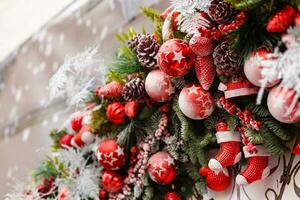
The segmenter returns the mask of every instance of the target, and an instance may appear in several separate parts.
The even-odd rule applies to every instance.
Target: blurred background
[[[49,103],[47,87],[49,79],[64,61],[65,56],[75,54],[93,45],[99,45],[101,57],[109,64],[115,49],[119,44],[115,38],[115,34],[126,30],[130,27],[135,27],[140,32],[140,27],[145,26],[146,30],[151,31],[151,22],[139,13],[139,6],[151,6],[161,11],[167,7],[168,1],[152,0],[143,1],[139,0],[36,0],[0,0],[0,7],[0,164],[0,198],[10,191],[15,179],[25,181],[30,171],[36,167],[38,163],[50,150],[50,144],[49,131],[62,125],[73,109],[67,109],[64,99]]]

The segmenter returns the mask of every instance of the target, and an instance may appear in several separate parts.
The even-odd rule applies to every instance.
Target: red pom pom
[[[81,128],[82,127],[83,115],[81,112],[77,112],[73,114],[71,121],[71,128],[76,132],[78,132]]]
[[[177,174],[175,167],[175,164],[173,158],[166,152],[158,152],[151,156],[148,162],[148,172],[152,180],[160,184],[165,185],[169,184],[173,181]]]
[[[166,193],[164,199],[167,200],[181,200],[181,196],[177,193],[173,191],[170,191]]]
[[[178,39],[173,39],[166,41],[160,48],[158,54],[158,63],[162,71],[171,76],[182,76],[188,73],[188,70],[193,66],[194,60],[194,54],[190,47],[189,46],[185,41]]]
[[[227,175],[222,172],[218,173],[220,174],[214,174],[216,173],[206,167],[203,167],[199,169],[199,174],[202,176],[206,177],[206,181],[207,187],[211,189],[211,190],[218,191],[218,192],[223,191],[228,188],[231,182],[231,178]]]
[[[108,119],[113,123],[118,124],[119,124],[123,123],[126,119],[126,115],[124,106],[120,103],[119,102],[115,102],[115,103],[110,104],[107,108],[106,114]]]
[[[125,112],[127,116],[131,119],[133,119],[137,116],[139,108],[139,103],[134,101],[130,101],[132,102],[128,102],[125,106]]]
[[[69,134],[67,134],[65,135],[61,137],[60,137],[59,141],[61,146],[64,147],[71,147],[72,145],[71,146],[71,141],[74,136],[75,135]]]
[[[126,156],[124,152],[124,148],[118,145],[116,140],[114,139],[104,139],[100,144],[98,148],[97,157],[100,164],[107,170],[115,170],[119,169],[125,164],[125,160]]]
[[[292,6],[288,5],[278,12],[273,16],[272,16],[267,25],[267,31],[270,32],[283,32],[285,31],[293,24],[296,13],[295,9]]]
[[[124,177],[117,172],[115,171],[104,171],[102,175],[102,177],[101,182],[104,189],[109,192],[114,193],[115,193],[121,190],[124,184]]]
[[[197,58],[195,64],[195,69],[196,75],[200,83],[200,84],[204,90],[209,90],[210,87],[213,82],[214,79],[216,74],[216,68],[214,65],[214,60],[212,56],[207,56],[203,57],[197,56]]]

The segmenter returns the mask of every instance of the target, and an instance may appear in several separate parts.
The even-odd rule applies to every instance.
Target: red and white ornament
[[[216,68],[214,65],[214,61],[212,56],[207,56],[203,57],[197,56],[195,63],[195,69],[196,75],[200,83],[200,84],[204,90],[209,90],[210,87],[213,82],[214,79],[216,74]]]
[[[158,69],[156,70],[152,70],[147,76],[145,82],[145,89],[148,95],[153,99],[158,102],[165,102],[170,100],[173,93],[174,95],[175,91],[175,88],[172,82],[171,81],[171,77],[162,71]]]
[[[200,35],[194,35],[189,42],[190,47],[194,53],[198,56],[206,56],[211,55],[214,49],[213,41],[211,39],[204,37],[203,37]]]
[[[264,48],[263,48],[251,53],[247,59],[244,66],[244,72],[248,80],[253,84],[260,87],[262,86],[262,80],[264,79],[263,70],[267,70],[267,66],[262,63],[265,62],[272,62],[272,60],[277,59],[272,56],[271,52]],[[271,87],[277,84],[277,83],[281,80],[276,77],[273,78],[275,79],[269,82],[265,83],[266,85],[263,87]]]
[[[295,123],[300,121],[300,107],[299,98],[294,89],[287,89],[279,85],[279,86],[272,88],[268,95],[267,103],[268,107],[269,110],[273,117],[279,121],[285,123]]]
[[[76,133],[77,132],[81,129],[82,125],[83,117],[84,117],[83,113],[79,111],[79,112],[74,113],[71,118],[71,125],[72,131],[73,129]]]
[[[71,147],[72,147],[72,146],[71,142],[73,137],[75,136],[71,134],[65,134],[67,135],[62,135],[64,136],[60,137],[59,142],[62,147],[67,147],[65,148]]]
[[[178,103],[179,101],[179,106],[182,112],[188,117],[192,119],[199,120],[206,118],[211,115],[211,114],[214,110],[214,104],[215,106],[213,95],[207,91],[206,91],[198,84],[193,84],[191,85],[186,87],[182,89],[180,93]]]
[[[194,60],[194,54],[192,50],[186,42],[182,40],[178,39],[170,39],[165,42],[160,48],[158,54],[158,63],[161,70],[171,76],[182,76],[188,73],[188,70],[193,66]]]
[[[107,118],[113,123],[115,124],[119,124],[123,123],[126,119],[126,116],[125,109],[124,105],[118,102],[111,103],[113,104],[108,105],[106,113]]]
[[[165,194],[164,199],[167,200],[181,200],[181,196],[177,193],[173,191],[169,191]]]
[[[158,152],[153,155],[150,158],[147,165],[148,167],[148,172],[151,179],[156,182],[160,184],[165,185],[169,184],[173,181],[177,174],[176,170],[176,166],[174,160],[170,155],[169,153],[165,152]]]
[[[98,148],[97,155],[98,160],[101,165],[107,170],[117,170],[121,168],[125,163],[126,155],[124,151],[124,148],[118,145],[116,140],[114,139],[106,139],[102,140]]]
[[[102,175],[101,182],[101,184],[105,190],[111,193],[116,193],[121,190],[124,184],[124,182],[125,178],[117,172],[115,171],[104,171]]]
[[[84,124],[78,133],[71,139],[71,143],[73,147],[81,148],[82,147],[86,145],[87,145],[91,144],[94,140],[95,139],[95,135],[92,133],[89,125]]]
[[[208,188],[214,191],[219,192],[226,190],[230,185],[231,183],[231,177],[230,177],[227,169],[226,168],[221,171],[220,173],[216,173],[208,168],[207,167],[203,167],[199,169],[199,173],[200,175],[205,177],[206,179],[206,184]]]

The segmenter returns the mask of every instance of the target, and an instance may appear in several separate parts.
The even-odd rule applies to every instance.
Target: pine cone
[[[219,24],[227,24],[231,22],[233,20],[235,12],[234,11],[232,7],[227,3],[223,1],[225,0],[212,0],[210,5],[209,8],[209,14],[212,19]]]
[[[139,43],[137,47],[137,56],[141,65],[148,68],[153,69],[157,67],[157,61],[156,56],[160,47],[155,38],[151,35],[147,34],[148,35],[144,35],[139,39]]]
[[[214,50],[213,56],[215,65],[219,74],[223,74],[232,76],[237,72],[238,72],[240,68],[239,63],[239,57],[235,53],[230,50],[229,42],[225,40],[226,41],[221,42]]]
[[[126,101],[131,101],[138,100],[144,97],[145,93],[145,85],[144,80],[140,79],[141,78],[137,78],[130,81],[131,82],[126,83],[123,89],[122,96]]]
[[[127,43],[128,43],[128,47],[134,51],[136,54],[137,52],[137,47],[139,43],[139,41],[142,36],[143,35],[139,34],[129,39]]]

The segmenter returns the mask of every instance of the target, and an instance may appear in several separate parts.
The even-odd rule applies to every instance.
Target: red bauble
[[[171,81],[171,77],[160,70],[158,69],[150,72],[147,76],[145,82],[145,88],[148,95],[153,99],[158,102],[165,102],[170,100],[173,93],[175,92],[175,88],[172,82]]]
[[[267,31],[270,32],[283,32],[285,31],[293,24],[296,13],[295,9],[292,6],[288,5],[278,12],[273,16],[272,16],[267,25]]]
[[[170,191],[166,193],[164,199],[167,200],[181,200],[181,196],[177,193],[173,191]]]
[[[210,93],[206,91],[198,84],[193,84],[184,88],[183,88],[179,96],[179,100],[178,100],[181,111],[188,117],[192,119],[199,120],[206,118],[211,115],[211,114],[214,110],[214,99],[211,93]]]
[[[115,171],[104,171],[102,175],[101,183],[104,189],[109,192],[111,193],[115,193],[121,190],[124,184],[124,180],[125,178],[117,172]]]
[[[97,155],[98,160],[103,167],[107,170],[117,170],[121,168],[125,163],[126,156],[124,152],[124,148],[118,145],[116,140],[114,139],[106,139],[102,140],[98,148]]]
[[[292,153],[298,155],[300,155],[300,140],[298,140],[293,149]]]
[[[245,63],[244,68],[244,72],[247,78],[250,82],[256,86],[262,86],[261,80],[264,78],[262,72],[264,68],[262,62],[274,60],[275,58],[271,56],[271,52],[264,48],[262,48],[250,54]],[[270,82],[266,83],[265,87],[271,87],[277,84],[277,83],[281,80],[276,77],[274,77],[274,80]]]
[[[119,97],[121,94],[123,90],[123,85],[120,83],[116,81],[113,81],[109,83],[98,90],[97,94],[100,96],[103,96],[101,95],[108,97]]]
[[[206,56],[210,55],[213,51],[214,50],[213,41],[211,39],[204,37],[203,37],[199,35],[194,35],[189,42],[190,47],[194,53],[198,56]]]
[[[175,163],[173,159],[168,152],[158,152],[151,156],[148,162],[148,172],[152,180],[160,184],[165,185],[169,184],[173,181],[177,174],[176,169]]]
[[[186,42],[182,40],[178,39],[173,39],[166,41],[160,48],[158,54],[158,63],[161,70],[171,76],[182,76],[188,73],[188,70],[193,66],[194,60],[194,54],[192,50]]]
[[[91,130],[89,126],[84,124],[80,130],[71,140],[71,145],[74,147],[83,147],[85,145],[91,144],[94,140],[95,139],[95,135],[91,132]]]
[[[81,112],[77,112],[72,115],[71,124],[71,128],[76,132],[77,132],[81,129],[82,125],[83,117],[84,117],[82,113]]]
[[[196,75],[198,79],[200,84],[204,90],[209,90],[210,87],[213,82],[214,79],[216,74],[216,68],[214,65],[214,61],[212,56],[207,56],[203,57],[197,56],[195,64],[195,69]]]
[[[224,174],[224,172],[221,172],[217,174],[213,171],[206,167],[203,167],[199,169],[199,174],[202,176],[206,177],[206,181],[207,187],[214,191],[220,192],[225,190],[230,186],[231,182],[231,178],[228,174]],[[225,172],[227,172],[227,169],[224,169]]]
[[[137,116],[139,108],[139,103],[134,101],[132,101],[127,103],[126,102],[125,108],[125,112],[127,116],[131,119],[133,119]]]
[[[285,123],[295,123],[300,121],[300,106],[299,101],[296,95],[296,92],[292,89],[286,89],[279,85],[279,86],[275,87],[269,92],[267,101],[268,107],[269,110],[273,117],[279,121]]]
[[[119,124],[123,123],[126,119],[126,115],[124,106],[120,103],[119,102],[115,102],[115,103],[110,104],[107,108],[106,114],[108,119],[113,123],[118,124]]]
[[[65,134],[67,135],[62,135],[64,136],[60,137],[59,141],[61,146],[64,147],[70,147],[72,146],[71,141],[74,136],[75,135],[69,134]]]
[[[105,200],[107,196],[107,191],[103,189],[102,188],[99,192],[99,196],[100,200]]]

